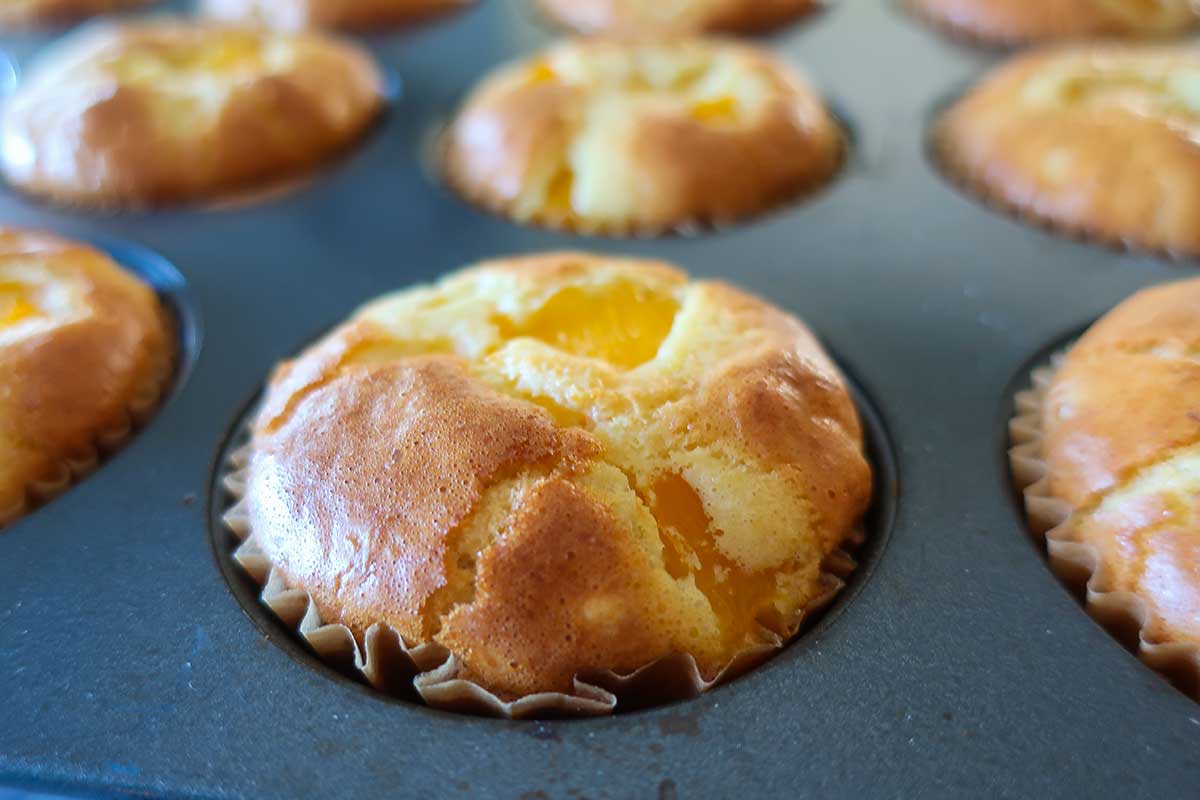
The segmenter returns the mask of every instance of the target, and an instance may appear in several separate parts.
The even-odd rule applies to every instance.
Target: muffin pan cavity
[[[134,243],[102,236],[91,239],[89,243],[108,254],[118,264],[142,278],[155,289],[166,306],[176,326],[178,348],[174,376],[162,402],[163,407],[177,394],[182,391],[200,354],[203,340],[203,327],[200,310],[186,280],[175,264],[156,252]]]
[[[352,647],[337,627],[317,618],[305,592],[289,591],[279,578],[266,579],[268,565],[256,547],[246,547],[231,528],[230,510],[244,493],[244,468],[250,427],[263,399],[260,392],[239,414],[217,455],[210,485],[208,521],[216,563],[235,597],[266,639],[281,647],[290,657],[334,680],[358,685],[375,698],[424,705],[413,682],[412,664],[394,655],[389,630],[385,638],[374,638],[367,649],[361,636]],[[847,387],[861,420],[865,453],[874,473],[873,493],[860,529],[861,541],[850,542],[826,562],[825,570],[845,583],[832,602],[807,615],[799,633],[784,645],[783,652],[806,647],[809,635],[820,636],[870,577],[886,545],[895,517],[899,493],[895,455],[881,416],[859,384],[847,376]],[[543,338],[564,351],[621,364],[626,370],[651,359],[669,329],[677,308],[672,298],[662,297],[657,304],[643,296],[640,309],[616,296],[605,299],[622,304],[626,312],[620,320],[603,313],[599,322],[617,324],[619,331],[600,325],[577,326],[578,308],[567,308],[578,290],[567,289],[551,296],[540,310],[517,327],[513,322],[502,323],[504,337]],[[615,713],[623,714],[680,699],[681,685],[661,695],[660,681],[683,682],[682,669],[664,664],[642,681],[659,693],[652,697],[640,688],[622,694]],[[538,400],[564,428],[584,423],[580,416],[546,399]],[[456,701],[451,709],[492,717],[501,713],[487,705]],[[530,712],[517,711],[522,720],[562,716],[563,708],[550,707]],[[414,649],[416,663],[426,672],[445,661],[445,655],[426,657]],[[623,346],[618,351],[605,349],[615,336]],[[748,679],[757,668],[731,678],[735,682]],[[675,497],[659,487],[659,502]],[[368,663],[376,678],[368,681],[363,669]],[[654,678],[678,671],[680,678]],[[625,285],[617,282],[613,289],[619,294]],[[636,342],[628,337],[636,329]],[[719,681],[715,691],[728,681]]]
[[[37,417],[19,412],[7,420],[9,441],[17,442],[15,475],[27,471],[38,477],[27,478],[25,499],[0,517],[0,536],[80,484],[131,444],[184,386],[199,353],[202,338],[199,315],[181,273],[161,255],[135,244],[105,238],[86,240],[47,236],[45,232],[12,228],[5,235],[28,237],[23,244],[5,243],[18,277],[0,286],[6,312],[0,326],[50,319],[46,330],[18,335],[5,343],[16,348],[6,361],[35,388],[15,384],[13,396],[68,417],[23,453],[21,434],[28,429],[39,431]],[[65,359],[73,359],[72,368],[86,387],[104,381],[123,405],[116,416],[101,403],[45,389],[45,378],[38,368],[61,369]],[[76,246],[108,257],[97,264],[130,273],[154,292],[133,295],[89,262],[70,254]],[[19,247],[30,248],[33,283],[21,282]],[[112,347],[91,333],[85,342],[72,331],[120,331]],[[134,357],[119,345],[134,340],[151,355]],[[20,353],[28,342],[36,342],[37,361],[23,361]],[[38,283],[38,250],[46,251],[49,270]],[[71,307],[73,292],[93,292],[91,303]],[[113,308],[123,313],[115,319]]]

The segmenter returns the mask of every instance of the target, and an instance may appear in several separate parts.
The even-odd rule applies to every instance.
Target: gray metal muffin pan
[[[1193,267],[1066,240],[994,213],[945,182],[924,154],[928,119],[942,100],[995,62],[999,55],[946,41],[884,0],[848,0],[763,42],[806,68],[855,131],[853,153],[839,180],[806,202],[711,236],[644,241],[589,239],[518,227],[472,209],[436,184],[420,155],[429,132],[489,67],[546,42],[553,34],[514,2],[488,1],[478,8],[419,30],[365,40],[405,85],[381,129],[311,186],[265,205],[223,213],[192,209],[102,218],[56,210],[6,191],[0,194],[0,221],[102,242],[122,240],[159,253],[177,267],[185,284],[159,283],[185,318],[187,370],[164,408],[137,437],[90,478],[0,534],[0,785],[94,795],[317,797],[385,796],[556,797],[1096,796],[1165,797],[1193,794],[1200,783],[1200,708],[1146,668],[1091,620],[1051,573],[1024,523],[1006,471],[1005,430],[1013,391],[1038,355],[1140,287],[1193,274]],[[838,604],[813,629],[760,669],[699,699],[595,721],[508,722],[451,715],[380,696],[318,665],[252,601],[254,589],[229,568],[214,475],[229,434],[270,368],[368,298],[485,257],[562,247],[654,256],[741,284],[805,318],[864,391],[881,485],[862,568]],[[18,64],[50,37],[18,36],[3,42]],[[135,270],[155,262],[118,247],[116,253]]]

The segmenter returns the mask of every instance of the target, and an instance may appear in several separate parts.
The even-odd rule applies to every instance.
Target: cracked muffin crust
[[[839,168],[843,150],[842,132],[816,93],[786,65],[754,47],[710,40],[629,41],[577,40],[560,44],[528,60],[502,68],[473,91],[445,136],[442,168],[450,184],[467,199],[517,221],[586,232],[620,235],[662,233],[669,230],[726,223],[756,214],[828,181]]]
[[[1153,287],[1135,294],[1100,320],[1073,346],[1050,381],[1041,409],[1041,458],[1045,464],[1045,478],[1040,487],[1045,496],[1064,505],[1065,519],[1053,532],[1054,542],[1071,560],[1089,565],[1089,601],[1109,617],[1133,617],[1143,652],[1155,666],[1190,661],[1191,676],[1180,682],[1200,698],[1200,573],[1200,359],[1200,279]]]
[[[318,344],[276,370],[254,424],[245,490],[249,536],[290,587],[308,591],[325,622],[342,622],[360,639],[371,624],[384,621],[414,646],[435,641],[457,656],[464,677],[503,698],[572,690],[572,677],[584,669],[628,673],[673,653],[692,653],[707,680],[748,647],[781,644],[838,586],[822,562],[855,537],[872,489],[857,414],[835,367],[806,328],[793,317],[724,283],[694,282],[665,264],[558,253],[491,262],[370,303]]]
[[[948,111],[935,129],[935,145],[946,171],[980,195],[1065,232],[1083,234],[1096,240],[1191,256],[1200,254],[1200,83],[1200,52],[1186,46],[1109,45],[1060,47],[1019,57],[989,76]]]
[[[354,45],[312,34],[289,36],[219,26],[162,20],[97,27],[56,47],[5,104],[0,120],[0,167],[13,185],[62,203],[102,207],[150,206],[212,198],[231,192],[249,190],[314,167],[358,139],[382,108],[381,77],[368,55]]]
[[[16,30],[39,26],[66,24],[94,16],[142,7],[150,4],[156,0],[7,0],[0,4],[0,30]]]
[[[153,290],[94,249],[45,234],[0,228],[0,454],[0,527],[24,513],[34,500],[43,499],[64,488],[72,475],[94,466],[98,447],[113,447],[125,438],[132,427],[155,408],[169,379],[174,361],[174,329]]]
[[[207,16],[224,21],[260,25],[279,31],[296,31],[317,28],[363,31],[415,24],[468,7],[474,0],[201,0],[201,9]]]
[[[718,32],[735,33],[761,32],[786,24],[820,8],[823,4],[818,0],[678,0],[664,3],[660,0],[533,0],[540,12],[562,25],[587,34],[604,33],[642,34],[648,31],[686,33]]]
[[[1056,39],[1104,36],[1139,37],[1158,37],[1182,34],[1194,29],[1200,21],[1200,8],[1194,0],[1042,0],[1034,4],[1026,0],[907,0],[909,7],[918,15],[943,28],[977,39],[1001,45],[1011,45]]]

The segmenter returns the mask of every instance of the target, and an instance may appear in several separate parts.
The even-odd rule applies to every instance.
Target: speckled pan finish
[[[0,534],[0,785],[89,794],[137,793],[206,797],[541,797],[1182,796],[1200,782],[1200,708],[1146,668],[1092,621],[1051,573],[1022,519],[1003,456],[1011,399],[1032,362],[1140,286],[1194,274],[1195,267],[1069,241],[994,213],[945,182],[925,156],[926,125],[938,106],[1000,57],[947,41],[885,0],[846,0],[765,42],[807,69],[855,131],[851,162],[836,183],[808,201],[720,234],[652,241],[585,239],[517,226],[472,209],[437,184],[423,160],[429,136],[482,72],[546,42],[552,34],[513,2],[486,1],[483,6],[414,32],[366,40],[405,83],[393,113],[361,149],[299,192],[249,209],[92,217],[62,212],[0,190],[0,220],[100,242],[123,240],[159,253],[177,267],[187,286],[163,286],[189,317],[194,365],[151,424],[91,478]],[[228,437],[271,365],[341,319],[364,299],[488,256],[564,246],[666,258],[698,275],[730,278],[800,315],[818,332],[860,387],[882,480],[863,566],[834,609],[811,631],[759,670],[694,701],[597,720],[512,723],[451,715],[380,697],[318,665],[254,601],[254,588],[229,566],[214,475]],[[47,36],[4,39],[7,52],[21,65]],[[125,252],[129,266],[144,270],[147,259]]]

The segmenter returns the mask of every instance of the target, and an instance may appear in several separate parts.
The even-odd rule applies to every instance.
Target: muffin
[[[1036,528],[1046,530],[1050,557],[1058,570],[1073,582],[1086,583],[1089,609],[1127,641],[1137,645],[1143,658],[1200,700],[1200,465],[1200,364],[1194,356],[1200,346],[1200,280],[1193,279],[1140,291],[1101,319],[1052,368],[1036,373],[1034,389],[1018,398],[1021,413],[1013,423],[1013,465],[1020,483],[1029,484],[1025,497]]]
[[[353,45],[312,34],[289,36],[168,20],[99,27],[54,49],[6,103],[0,116],[0,168],[12,185],[61,203],[95,207],[140,207],[216,198],[231,192],[263,188],[264,183],[311,169],[358,139],[382,108],[381,76],[366,53]]]
[[[1195,146],[1200,134],[1200,50],[1182,46],[1129,46],[1094,44],[1053,49],[1023,56],[1000,68],[949,110],[937,125],[934,143],[946,171],[983,197],[1056,229],[1104,242],[1191,256],[1200,254],[1200,163]]]
[[[639,34],[649,31],[687,33],[717,32],[738,33],[762,32],[790,22],[822,6],[821,0],[688,0],[665,3],[648,0],[533,0],[539,11],[557,23],[584,33],[612,33]]]
[[[838,589],[843,544],[856,541],[872,488],[858,417],[836,368],[799,320],[724,283],[694,282],[669,265],[572,253],[490,261],[440,281],[376,300],[272,376],[254,423],[246,468],[230,484],[242,498],[230,521],[285,588],[304,593],[325,625],[310,642],[339,625],[366,644],[382,624],[398,634],[409,651],[437,647],[446,665],[417,683],[428,701],[461,705],[460,691],[439,702],[438,687],[471,685],[494,713],[513,713],[513,702],[560,706],[649,666],[685,654],[699,690],[748,663],[745,655],[774,651]],[[656,696],[680,696],[693,688],[657,671]]]
[[[97,15],[141,7],[154,1],[152,0],[5,0],[0,6],[0,30],[10,30],[47,25],[65,24]]]
[[[472,93],[444,137],[443,166],[448,182],[471,201],[520,222],[593,233],[649,234],[723,223],[756,214],[829,180],[839,166],[843,149],[842,133],[818,96],[790,68],[759,49],[731,43],[700,40],[643,41],[579,40],[563,43],[521,63],[501,68]]]
[[[174,360],[174,328],[153,290],[94,249],[45,234],[0,227],[0,453],[0,527],[18,518],[33,504],[63,490],[73,477],[96,465],[98,450],[116,447],[155,408],[170,377]]]
[[[1042,0],[1036,4],[1024,0],[907,0],[910,8],[918,15],[952,32],[999,45],[1012,45],[1056,39],[1107,36],[1134,37],[1157,37],[1182,34],[1196,27],[1200,14],[1193,0]]]
[[[201,11],[209,16],[226,21],[255,24],[282,31],[297,31],[314,28],[326,28],[361,31],[414,24],[467,7],[473,0],[201,0]]]

